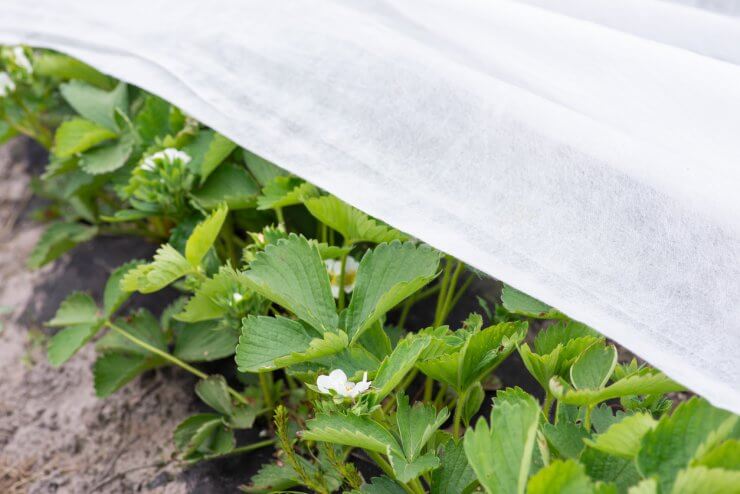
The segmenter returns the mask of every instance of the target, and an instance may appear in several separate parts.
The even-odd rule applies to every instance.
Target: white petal
[[[324,261],[326,268],[328,272],[331,276],[339,276],[341,269],[341,264],[336,260],[332,259],[328,259]]]
[[[357,272],[359,265],[358,261],[356,260],[351,256],[347,256],[345,264],[345,272],[346,274],[355,273]]]
[[[337,299],[339,298],[339,286],[335,284],[332,283],[331,286],[331,291],[334,298]]]
[[[321,393],[328,394],[330,389],[334,389],[333,386],[333,382],[329,376],[323,375],[317,378],[317,387]]]
[[[345,284],[344,289],[345,293],[349,293],[352,292],[355,286],[355,284],[354,282],[350,284]],[[337,290],[338,292],[338,287]],[[337,297],[338,299],[338,294]]]
[[[343,385],[347,382],[348,379],[346,374],[343,370],[339,369],[334,369],[336,370],[331,371],[329,375],[333,382]]]

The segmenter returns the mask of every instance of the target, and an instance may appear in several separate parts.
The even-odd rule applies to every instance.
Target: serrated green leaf
[[[392,344],[388,335],[379,321],[378,321],[365,331],[359,339],[360,345],[372,353],[377,358],[381,360],[391,353],[393,348]]]
[[[553,376],[557,375],[560,364],[560,354],[562,350],[562,346],[557,347],[552,351],[546,354],[542,355],[533,352],[526,343],[518,347],[519,353],[522,359],[523,364],[529,372],[538,382],[544,389],[548,389],[550,380]]]
[[[585,443],[592,448],[597,449],[605,453],[630,459],[636,456],[640,448],[642,438],[647,432],[655,427],[657,423],[649,414],[639,413],[627,417],[610,427],[606,432],[594,436],[593,439],[585,439]]]
[[[272,163],[246,149],[243,149],[243,159],[248,168],[251,173],[260,184],[264,186],[275,178],[289,173]]]
[[[643,476],[658,476],[661,492],[669,492],[672,486],[678,471],[688,466],[692,459],[705,451],[708,439],[715,444],[731,433],[733,427],[738,420],[738,416],[712,406],[703,399],[693,398],[678,406],[671,416],[663,416],[656,427],[644,435],[636,461],[638,469]]]
[[[468,388],[467,394],[465,398],[462,415],[463,422],[465,426],[469,425],[470,421],[478,411],[482,405],[485,398],[485,392],[482,386],[478,381]]]
[[[534,398],[517,387],[498,392],[491,415],[490,426],[482,419],[466,432],[464,440],[465,451],[469,462],[482,486],[490,493],[524,493],[532,458],[540,411],[540,407]]]
[[[330,286],[328,273],[315,246],[311,246],[304,237],[291,234],[288,239],[281,240],[275,245],[268,245],[263,252],[258,253],[246,273],[248,283],[252,289],[264,297],[284,307],[322,333],[337,330],[338,318]]]
[[[126,273],[121,281],[121,288],[128,292],[138,291],[142,293],[151,293],[161,289],[182,277],[194,272],[194,267],[175,248],[168,244],[164,244],[158,248],[151,263],[140,265]]]
[[[81,169],[87,173],[92,175],[96,175],[113,172],[124,166],[130,158],[134,148],[133,138],[130,136],[125,136],[115,142],[95,148],[86,152],[81,156],[79,164]]]
[[[658,486],[657,481],[653,478],[648,478],[642,480],[638,483],[633,486],[629,487],[628,494],[658,494]]]
[[[60,305],[54,317],[46,323],[47,326],[56,327],[78,325],[88,325],[95,324],[98,320],[98,309],[97,305],[90,295],[80,292],[74,292],[68,296]]]
[[[186,460],[194,460],[226,454],[235,447],[235,439],[231,430],[227,429],[218,415],[210,414],[199,414],[190,417],[178,425],[174,435],[176,447],[180,450],[182,458]]]
[[[65,223],[61,222],[50,225],[42,235],[29,257],[27,263],[29,268],[36,269],[56,259],[77,245],[93,238],[97,233],[97,228],[84,225],[80,223]]]
[[[107,281],[104,290],[104,313],[106,317],[110,317],[114,313],[130,298],[131,292],[121,290],[120,283],[127,272],[144,263],[142,261],[134,260],[124,264],[113,271]]]
[[[74,58],[61,54],[45,51],[35,53],[33,61],[34,71],[40,75],[57,79],[65,80],[74,79],[83,81],[91,84],[103,89],[111,89],[113,86],[113,80],[90,66]]]
[[[236,149],[237,145],[227,138],[220,134],[212,130],[200,130],[194,140],[182,149],[193,159],[188,165],[194,172],[200,176],[201,185],[215,169]]]
[[[96,395],[101,398],[109,396],[144,372],[162,365],[162,360],[148,356],[118,353],[108,353],[98,357],[94,365],[93,370],[94,384]]]
[[[391,452],[402,455],[402,449],[392,434],[379,423],[367,416],[359,416],[351,413],[345,414],[338,413],[330,415],[322,413],[306,422],[307,430],[302,431],[301,436],[303,440],[321,441],[360,448],[383,454]]]
[[[694,467],[680,471],[676,477],[675,483],[671,492],[674,494],[740,494],[740,472],[735,471],[731,471],[715,468]]]
[[[503,307],[508,311],[512,313],[539,319],[555,319],[564,318],[565,316],[557,310],[522,292],[508,285],[504,285],[501,296]]]
[[[469,465],[465,452],[462,441],[458,442],[450,440],[443,447],[440,454],[441,463],[441,467],[436,470],[432,473],[431,494],[465,494],[471,492],[476,480],[475,473]]]
[[[340,233],[344,240],[345,244],[350,245],[360,242],[389,243],[395,240],[402,241],[409,239],[406,235],[390,227],[383,225],[372,219],[364,213],[333,196],[323,196],[306,200],[305,204],[310,213],[319,220]]]
[[[408,482],[419,477],[423,474],[439,467],[440,463],[439,459],[434,453],[430,452],[417,457],[413,460],[409,460],[401,455],[391,452],[388,456],[390,464],[397,479],[402,482]]]
[[[605,386],[613,372],[617,362],[617,351],[613,344],[606,346],[599,344],[593,344],[582,354],[578,357],[571,367],[570,372],[571,381],[576,389],[599,389]]]
[[[278,176],[274,178],[263,187],[261,194],[257,199],[257,209],[261,210],[282,208],[303,203],[306,199],[316,195],[318,191],[315,186],[296,177],[286,176]]]
[[[412,407],[409,403],[409,397],[400,393],[397,397],[397,409],[395,419],[397,424],[400,441],[405,458],[410,462],[420,455],[424,447],[434,434],[449,417],[449,412],[446,407],[438,412],[433,406],[418,402]]]
[[[604,338],[592,329],[585,325],[576,321],[564,320],[551,325],[538,333],[533,342],[535,352],[541,355],[547,354],[553,351],[560,345],[564,346],[573,340],[584,337],[591,337],[599,339]]]
[[[647,374],[629,376],[601,389],[589,389],[575,390],[569,387],[566,383],[555,378],[551,379],[549,386],[555,397],[563,403],[581,406],[586,405],[593,405],[611,399],[625,396],[659,394],[684,390],[683,386],[676,383],[660,372],[655,371]]]
[[[228,162],[222,164],[212,173],[201,187],[190,194],[205,209],[214,209],[224,202],[230,210],[237,210],[255,207],[259,187],[254,180],[243,167]]]
[[[183,310],[174,317],[183,322],[197,322],[219,318],[227,314],[229,309],[235,302],[235,296],[241,299],[249,296],[247,283],[244,279],[244,274],[228,266],[222,266],[215,276],[204,281],[188,301]]]
[[[202,401],[215,410],[224,415],[229,416],[233,414],[234,410],[228,390],[227,384],[223,376],[219,375],[211,375],[206,379],[202,379],[195,385],[195,392]]]
[[[111,216],[100,215],[100,219],[104,221],[113,223],[124,222],[131,222],[157,215],[156,213],[137,210],[131,209],[126,210],[118,210]]]
[[[385,476],[380,477],[374,477],[371,479],[371,483],[362,485],[361,489],[358,491],[352,491],[352,494],[360,493],[365,494],[406,494],[407,492],[399,483]]]
[[[140,309],[127,317],[117,318],[114,322],[116,326],[120,328],[137,339],[163,352],[167,352],[167,342],[165,336],[160,327],[159,322],[150,312],[145,309]],[[122,352],[137,355],[147,356],[151,354],[148,350],[134,343],[117,331],[111,331],[99,341],[97,347],[99,351],[106,352]]]
[[[587,473],[592,479],[616,484],[620,492],[624,492],[628,487],[634,484],[641,478],[635,467],[634,461],[619,457],[610,455],[591,448],[586,448],[579,459],[580,463],[584,465]]]
[[[431,281],[436,275],[439,262],[439,253],[426,246],[416,246],[410,242],[404,243],[394,242],[390,244],[381,244],[364,255],[359,266],[352,298],[346,314],[346,327],[351,340],[355,341],[364,330],[406,298]]]
[[[467,339],[463,347],[459,375],[459,381],[457,389],[464,390],[481,380],[500,364],[503,360],[511,354],[516,347],[525,337],[527,330],[527,323],[521,322],[513,322],[509,323],[501,323],[476,332]]]
[[[51,339],[49,344],[47,356],[51,365],[56,367],[61,365],[69,359],[97,333],[101,326],[98,322],[89,324],[81,324],[68,326],[55,334]]]
[[[185,250],[185,257],[190,264],[196,268],[198,267],[208,251],[212,247],[218,236],[228,213],[228,208],[224,205],[213,211],[202,221],[196,225],[186,243]]]
[[[111,91],[105,91],[80,81],[73,81],[60,85],[59,90],[66,101],[83,117],[111,131],[119,131],[115,118],[116,109],[126,114],[128,110],[128,96],[126,83],[121,82]]]
[[[594,491],[594,486],[591,480],[586,473],[584,467],[574,460],[556,460],[546,467],[542,469],[529,479],[527,486],[527,494],[548,494],[552,493],[565,494],[592,494]]]
[[[390,355],[384,359],[379,367],[373,382],[375,401],[379,403],[383,399],[398,385],[405,376],[414,366],[421,353],[429,344],[431,340],[428,336],[411,335],[401,341]]]
[[[177,323],[175,331],[175,345],[173,353],[176,357],[189,362],[204,362],[217,360],[228,357],[234,354],[238,341],[238,335],[229,329],[219,328],[214,329],[211,322],[193,324]]]
[[[216,421],[220,421],[220,416],[213,413],[202,413],[190,416],[180,423],[176,428],[173,435],[175,445],[177,449],[181,451],[185,450],[193,437],[202,426],[210,422]]]
[[[259,471],[250,478],[250,485],[240,487],[245,493],[265,494],[269,493],[286,491],[291,488],[300,484],[298,476],[290,465],[280,461],[280,464],[272,463],[263,464]]]
[[[560,421],[556,424],[552,424],[546,423],[542,424],[541,429],[550,447],[560,458],[569,459],[577,459],[585,447],[583,440],[589,436],[583,427],[569,422]]]
[[[278,368],[285,367],[304,362],[319,360],[328,356],[334,355],[346,349],[348,345],[348,339],[346,333],[340,331],[335,332],[326,332],[319,338],[312,339],[307,348],[300,352],[296,352],[274,359],[274,365]]]
[[[740,470],[740,440],[736,439],[729,439],[709,449],[693,462],[691,466],[704,466],[710,468],[722,468],[728,470]]]
[[[141,109],[137,114],[134,121],[137,132],[142,141],[147,144],[153,144],[157,137],[163,137],[171,133],[173,130],[170,125],[170,119],[171,105],[164,100],[152,94],[147,94]]]

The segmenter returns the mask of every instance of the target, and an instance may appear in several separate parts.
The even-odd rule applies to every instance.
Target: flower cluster
[[[143,158],[138,167],[134,170],[124,191],[138,209],[148,210],[174,217],[184,216],[189,210],[187,203],[187,193],[192,187],[195,177],[187,165],[192,159],[186,152],[173,148],[168,148]]]

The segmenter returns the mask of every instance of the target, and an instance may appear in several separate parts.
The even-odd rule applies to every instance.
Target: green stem
[[[222,454],[207,458],[209,459],[214,459],[232,456],[253,451],[259,449],[276,444],[277,442],[277,438],[273,438],[235,448],[227,453]]]
[[[427,376],[425,381],[424,388],[423,398],[424,402],[429,402],[431,399],[433,391],[434,380]]]
[[[439,390],[433,401],[433,406],[435,406],[435,408],[439,408],[439,407],[444,401],[449,385],[445,383],[441,384],[441,385]]]
[[[445,315],[444,316],[445,321],[449,315],[449,313],[457,304],[475,278],[475,275],[471,275],[460,287],[451,302],[449,306]]]
[[[395,473],[390,465],[379,453],[372,451],[365,450],[370,458],[376,463],[387,476],[393,479],[397,479]],[[408,494],[416,494],[416,492],[404,483],[400,483],[401,485]]]
[[[135,344],[179,367],[202,379],[207,379],[208,375],[174,356],[151,345],[140,339],[108,320],[105,324]],[[227,386],[228,391],[236,400],[245,405],[249,405],[246,399],[238,392],[229,386]]]
[[[275,210],[278,222],[281,225],[285,225],[285,221],[283,211],[281,207],[276,207]]]
[[[452,264],[448,259],[445,264],[445,267],[443,272],[443,276],[440,282],[440,289],[435,310],[435,316],[433,326],[436,327],[440,325],[441,313],[442,307],[446,298],[446,294],[448,287],[448,285]]]
[[[274,409],[274,402],[272,394],[272,389],[273,385],[271,372],[269,371],[258,372],[259,377],[259,381],[265,403],[266,408],[270,410]]]
[[[459,277],[464,267],[463,263],[458,261],[451,279],[446,295],[445,299],[444,304],[441,311],[441,319],[440,324],[444,324],[447,317],[452,308],[451,304],[454,297]]]
[[[550,391],[546,389],[546,393],[543,408],[543,414],[548,423],[550,421],[550,413],[554,397]]]
[[[341,258],[341,264],[339,284],[338,305],[338,309],[340,312],[344,309],[345,303],[345,293],[344,289],[345,283],[345,272],[346,268],[347,254],[344,254]]]
[[[460,437],[460,427],[462,419],[462,415],[464,407],[470,389],[466,389],[463,393],[460,394],[456,403],[455,408],[455,412],[453,420],[453,435],[456,439]]]
[[[588,405],[586,409],[584,420],[584,427],[589,434],[590,434],[591,428],[591,418],[592,406]]]
[[[399,329],[403,329],[404,327],[407,316],[411,308],[416,301],[416,297],[411,295],[404,304],[397,324]]]

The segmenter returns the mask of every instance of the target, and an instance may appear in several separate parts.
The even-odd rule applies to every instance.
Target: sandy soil
[[[173,461],[171,432],[179,422],[199,408],[192,391],[194,379],[175,369],[165,369],[147,374],[104,401],[94,396],[91,369],[95,350],[89,345],[61,368],[53,368],[46,361],[44,346],[52,331],[42,326],[54,313],[60,301],[73,290],[87,290],[99,299],[109,271],[134,256],[147,258],[155,248],[137,239],[101,238],[82,246],[50,266],[31,272],[24,267],[26,258],[44,228],[26,218],[28,210],[33,208],[29,185],[31,173],[44,163],[45,157],[26,140],[16,139],[0,149],[0,307],[11,307],[12,313],[1,316],[4,327],[0,336],[0,493],[115,493],[142,492],[174,494],[188,492],[234,492],[237,485],[245,482],[263,459],[239,458],[210,463],[187,469]],[[165,305],[155,299],[146,305]]]

